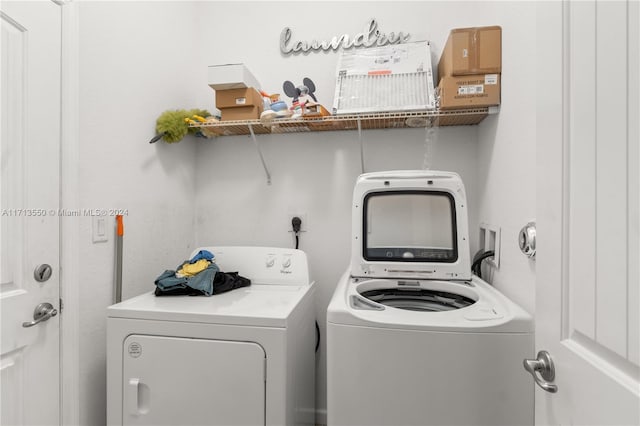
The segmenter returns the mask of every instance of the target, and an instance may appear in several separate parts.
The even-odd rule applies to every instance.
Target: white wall
[[[503,28],[503,108],[499,115],[487,118],[480,126],[443,128],[436,130],[437,141],[429,151],[431,168],[458,171],[466,184],[469,204],[472,253],[477,247],[477,227],[480,220],[501,226],[507,238],[534,214],[536,205],[524,202],[517,188],[532,188],[536,179],[514,164],[521,154],[533,155],[534,109],[522,94],[529,86],[530,72],[519,67],[530,62],[521,52],[535,48],[535,32],[528,31],[535,21],[535,9],[523,2],[194,2],[86,2],[80,8],[81,206],[130,209],[125,221],[124,297],[152,289],[154,277],[186,257],[194,246],[219,244],[293,246],[288,213],[305,213],[308,231],[302,235],[300,245],[309,255],[312,276],[318,282],[317,315],[324,334],[324,312],[339,276],[349,264],[351,195],[356,176],[361,172],[357,131],[262,136],[258,138],[273,179],[269,186],[256,151],[249,137],[226,137],[209,140],[185,140],[178,145],[148,144],[157,116],[166,109],[214,106],[213,92],[206,86],[207,65],[244,61],[268,92],[280,92],[284,79],[299,84],[305,76],[315,80],[319,101],[328,107],[332,105],[337,52],[325,52],[286,56],[279,52],[279,34],[286,25],[292,28],[295,40],[328,39],[335,35],[359,33],[370,18],[377,18],[382,32],[403,31],[431,41],[435,63],[451,28],[500,24]],[[104,341],[105,308],[111,303],[114,242],[91,244],[90,220],[82,218],[81,317],[81,424],[105,424]],[[424,168],[426,147],[424,129],[364,131],[366,171]],[[533,313],[533,270],[515,246],[504,242],[502,266],[493,277],[505,292]],[[318,364],[318,410],[325,409],[324,340]]]
[[[201,85],[193,76],[198,67],[193,63],[197,53],[192,48],[196,36],[192,23],[196,11],[194,5],[171,2],[156,4],[149,2],[79,2],[80,126],[80,189],[79,200],[81,208],[126,208],[129,214],[125,216],[123,298],[154,289],[153,280],[168,266],[175,266],[193,247],[194,187],[195,146],[191,141],[172,145],[147,143],[155,133],[155,120],[163,110],[195,107],[194,94]],[[81,425],[97,425],[106,423],[105,342],[106,307],[113,302],[114,262],[114,235],[105,243],[92,244],[90,217],[81,219],[80,250],[80,384],[79,419]],[[114,218],[109,216],[109,227],[113,226]]]
[[[486,5],[503,30],[502,79],[501,110],[494,120],[485,120],[478,127],[478,173],[477,177],[479,208],[477,213],[479,221],[499,227],[502,233],[500,269],[489,272],[489,279],[497,288],[532,314],[535,312],[535,261],[527,258],[519,251],[518,240],[519,230],[530,221],[535,219],[536,197],[536,131],[536,91],[541,89],[536,87],[536,2],[502,2]]]

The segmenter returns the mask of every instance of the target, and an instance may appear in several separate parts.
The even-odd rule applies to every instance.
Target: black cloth
[[[226,292],[235,289],[248,286],[251,284],[251,281],[247,278],[241,276],[236,272],[224,273],[226,272],[217,272],[214,279],[213,284],[213,295],[218,294]]]

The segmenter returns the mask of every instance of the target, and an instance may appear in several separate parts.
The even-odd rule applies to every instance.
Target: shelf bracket
[[[362,136],[362,131],[361,118],[357,116],[358,137],[359,139],[360,149],[361,169],[363,174],[365,173],[364,156],[364,148]]]
[[[263,154],[258,143],[253,129],[252,124],[248,124],[248,126],[252,140],[256,148],[260,158],[263,167],[267,178],[267,184],[271,186],[271,176],[263,156]]]

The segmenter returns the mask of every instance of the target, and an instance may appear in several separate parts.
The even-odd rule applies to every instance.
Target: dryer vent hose
[[[480,250],[474,257],[473,263],[471,268],[472,272],[480,278],[482,277],[481,265],[483,260],[494,256],[495,252],[491,250],[489,251]]]

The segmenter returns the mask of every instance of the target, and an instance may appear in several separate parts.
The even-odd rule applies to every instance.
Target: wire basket
[[[436,104],[429,42],[424,41],[380,47],[342,51],[338,65],[333,110],[333,114],[349,114],[424,110],[436,109]]]

